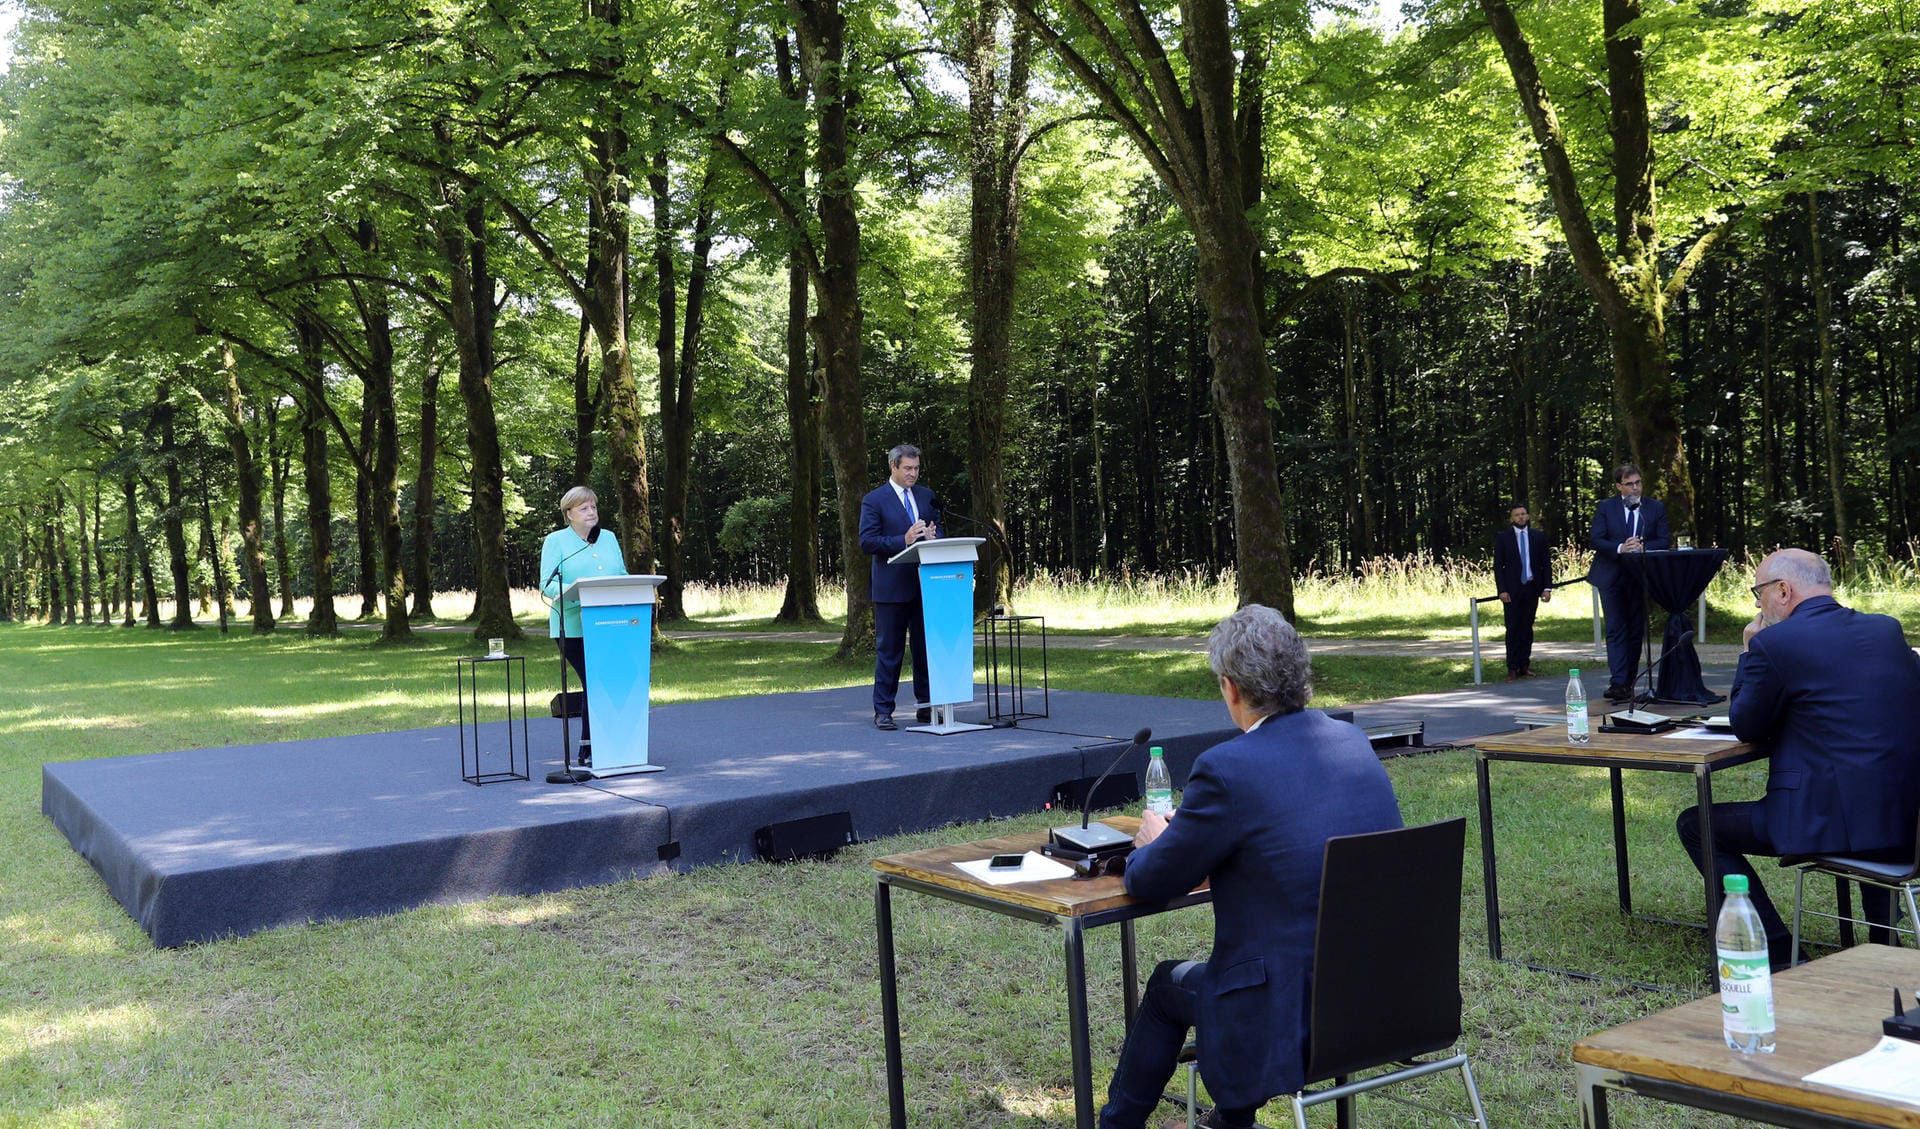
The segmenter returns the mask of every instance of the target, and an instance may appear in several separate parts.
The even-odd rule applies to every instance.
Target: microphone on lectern
[[[1071,857],[1093,857],[1120,853],[1131,846],[1132,837],[1107,825],[1090,825],[1091,808],[1098,789],[1128,755],[1147,744],[1151,737],[1151,728],[1143,727],[1086,792],[1081,824],[1053,828],[1050,834],[1050,852]]]

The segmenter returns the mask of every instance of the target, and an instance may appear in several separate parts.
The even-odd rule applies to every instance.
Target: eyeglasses
[[[1761,582],[1749,587],[1753,596],[1756,601],[1760,600],[1762,591],[1771,585],[1783,582],[1783,578],[1777,578],[1770,580]]]
[[[1635,478],[1623,481],[1620,485],[1631,488],[1639,488],[1643,483],[1643,479]]]
[[[1120,876],[1124,874],[1127,859],[1127,855],[1116,855],[1108,857],[1079,860],[1074,865],[1075,871],[1073,876],[1075,880],[1091,880],[1105,876]]]

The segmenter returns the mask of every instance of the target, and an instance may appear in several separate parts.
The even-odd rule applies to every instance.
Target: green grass
[[[684,875],[281,930],[216,944],[157,952],[38,809],[41,762],[223,743],[254,743],[452,722],[452,656],[474,652],[466,637],[430,634],[417,648],[377,648],[363,636],[322,640],[0,625],[0,665],[14,689],[0,709],[0,853],[0,1126],[871,1126],[883,1123],[885,1102],[868,860],[882,854],[1047,824],[1044,813],[861,844],[828,863],[715,867]],[[1052,1127],[1072,1116],[1057,931],[906,895],[896,900],[911,1123],[918,1126]],[[1623,919],[1614,907],[1603,775],[1503,763],[1493,767],[1508,954],[1703,991],[1700,935]],[[1530,973],[1487,961],[1477,853],[1469,836],[1464,931],[1467,1046],[1496,1125],[1576,1120],[1567,1047],[1581,1034],[1672,1003],[1674,998]],[[654,670],[659,701],[865,683],[866,665],[831,663],[818,646],[700,640],[661,656]],[[1672,840],[1672,817],[1692,796],[1680,777],[1627,774],[1637,908],[1670,917],[1698,915],[1698,881]],[[1212,683],[1200,654],[1060,651],[1049,656],[1054,686],[1211,698]],[[1318,705],[1463,684],[1461,664],[1333,657],[1316,662]],[[1475,813],[1471,755],[1446,751],[1387,762],[1409,822]],[[1116,930],[1090,935],[1095,1073],[1102,1088],[1121,1037]],[[1205,953],[1211,916],[1192,911],[1145,920],[1137,931],[1143,962]],[[1628,1099],[1615,1102],[1620,1126],[1696,1126],[1709,1120]],[[1368,1125],[1425,1126],[1429,1116],[1363,1100]],[[1758,773],[1749,767],[1720,785],[1725,797],[1758,794]]]

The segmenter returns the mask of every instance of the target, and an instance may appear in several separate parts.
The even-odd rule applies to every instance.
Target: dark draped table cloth
[[[1669,613],[1664,639],[1658,654],[1664,655],[1655,674],[1654,701],[1708,705],[1723,700],[1725,695],[1714,694],[1705,687],[1699,659],[1691,639],[1680,644],[1680,638],[1694,627],[1688,614],[1730,554],[1723,548],[1698,548],[1620,554],[1622,565],[1643,584],[1650,601]]]

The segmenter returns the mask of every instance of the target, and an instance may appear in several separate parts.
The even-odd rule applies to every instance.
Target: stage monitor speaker
[[[576,718],[581,716],[584,708],[585,690],[578,690],[554,695],[550,702],[550,716],[556,718]]]
[[[1090,776],[1059,783],[1052,788],[1050,802],[1055,810],[1063,809],[1078,812],[1084,809],[1097,810],[1127,806],[1141,798],[1138,776],[1133,772],[1116,771],[1100,784],[1091,805],[1087,805],[1088,790],[1094,786],[1097,776]]]
[[[853,827],[849,811],[840,811],[772,824],[754,830],[755,852],[762,861],[777,862],[791,861],[801,858],[826,859],[842,847],[855,842]]]

